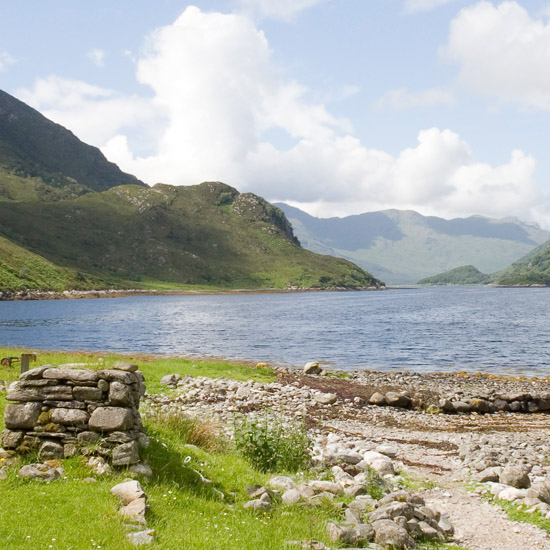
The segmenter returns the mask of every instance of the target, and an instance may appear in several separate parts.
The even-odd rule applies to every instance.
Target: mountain
[[[501,285],[541,285],[550,286],[550,240],[533,250],[523,258],[493,276],[493,283]]]
[[[106,160],[99,150],[83,143],[71,133],[4,92],[0,92],[0,289],[44,289],[61,290],[69,288],[173,288],[179,285],[196,285],[213,288],[361,287],[381,285],[380,281],[349,261],[316,254],[302,248],[283,212],[256,195],[243,193],[220,182],[208,182],[187,188],[160,184],[150,187]]]
[[[481,272],[470,264],[469,266],[461,266],[440,274],[420,280],[417,284],[422,285],[479,285],[491,283],[491,277]]]
[[[458,266],[472,265],[484,273],[492,273],[503,269],[550,238],[550,232],[523,223],[514,219],[494,219],[477,216],[448,220],[435,217],[426,217],[412,211],[386,210],[339,218],[322,219],[314,217],[298,209],[282,203],[277,203],[289,219],[297,236],[304,247],[316,252],[345,258],[359,265],[391,284],[410,284],[426,277],[445,272]]]
[[[0,198],[6,200],[26,200],[33,199],[56,200],[78,196],[93,191],[104,191],[116,186],[131,184],[145,187],[146,185],[135,177],[121,171],[115,164],[108,162],[99,149],[83,143],[69,131],[61,126],[50,121],[37,111],[10,95],[0,90]]]

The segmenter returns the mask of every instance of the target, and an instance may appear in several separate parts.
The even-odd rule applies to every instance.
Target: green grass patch
[[[528,507],[511,503],[507,501],[498,499],[490,498],[490,500],[502,508],[511,520],[519,522],[532,524],[549,533],[550,533],[550,520],[545,518],[541,512],[537,511],[530,513],[527,512]]]
[[[225,378],[244,381],[249,380],[266,383],[276,381],[276,374],[268,367],[258,367],[248,364],[218,360],[175,358],[164,358],[156,356],[134,355],[103,354],[95,352],[62,352],[35,350],[26,350],[22,348],[11,348],[1,347],[0,352],[0,357],[18,356],[26,352],[36,353],[37,360],[31,364],[31,368],[44,364],[83,363],[89,368],[98,369],[107,368],[117,361],[125,361],[134,362],[138,364],[146,379],[148,393],[156,393],[165,389],[160,384],[160,379],[167,374],[175,374],[216,378]],[[15,364],[11,367],[0,367],[0,378],[9,382],[18,379],[20,370],[19,364]],[[101,357],[103,363],[97,364]]]

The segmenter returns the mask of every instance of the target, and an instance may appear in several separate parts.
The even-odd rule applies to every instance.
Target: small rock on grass
[[[53,468],[44,464],[31,464],[22,467],[19,471],[18,474],[19,477],[42,480],[43,481],[52,481],[62,476],[57,468]]]
[[[126,535],[130,542],[136,546],[147,544],[150,544],[154,542],[155,534],[155,530],[146,530],[137,532],[134,533],[130,533]]]
[[[128,505],[133,501],[137,499],[144,498],[145,494],[140,484],[137,480],[130,480],[125,482],[118,484],[111,488],[110,492],[121,500],[124,505]]]

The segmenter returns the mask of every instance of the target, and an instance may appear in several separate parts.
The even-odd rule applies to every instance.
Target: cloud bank
[[[550,23],[546,23],[543,19],[531,17],[525,8],[513,1],[506,1],[495,7],[491,2],[483,1],[471,7],[463,9],[451,23],[448,43],[443,50],[444,56],[460,65],[459,81],[466,89],[506,102],[515,103],[521,107],[546,111],[550,109]]]
[[[453,216],[477,213],[498,217],[512,215],[528,219],[534,216],[532,208],[542,201],[532,179],[537,162],[522,151],[512,151],[507,162],[497,167],[477,160],[467,143],[449,129],[430,128],[419,132],[417,143],[397,155],[365,147],[353,134],[349,121],[333,116],[323,103],[310,100],[310,91],[299,83],[285,78],[275,67],[267,38],[246,15],[207,13],[191,6],[172,24],[158,29],[149,36],[136,64],[137,80],[151,90],[151,97],[130,97],[85,83],[52,77],[38,81],[32,91],[21,91],[18,95],[50,117],[76,132],[83,139],[101,147],[108,158],[149,183],[194,184],[207,180],[221,180],[243,191],[252,191],[271,200],[287,201],[320,216],[341,215],[392,207],[414,209],[423,213]],[[269,137],[274,131],[286,137],[287,146],[276,146]]]

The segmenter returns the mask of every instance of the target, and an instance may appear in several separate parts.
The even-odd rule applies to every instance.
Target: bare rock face
[[[29,402],[22,404],[7,404],[5,409],[4,418],[6,428],[11,429],[32,429],[34,426],[41,412],[41,404],[36,402]]]
[[[93,411],[89,421],[89,429],[91,430],[103,432],[118,431],[125,431],[131,429],[133,425],[133,417],[132,410],[128,408],[116,407],[99,407]]]

